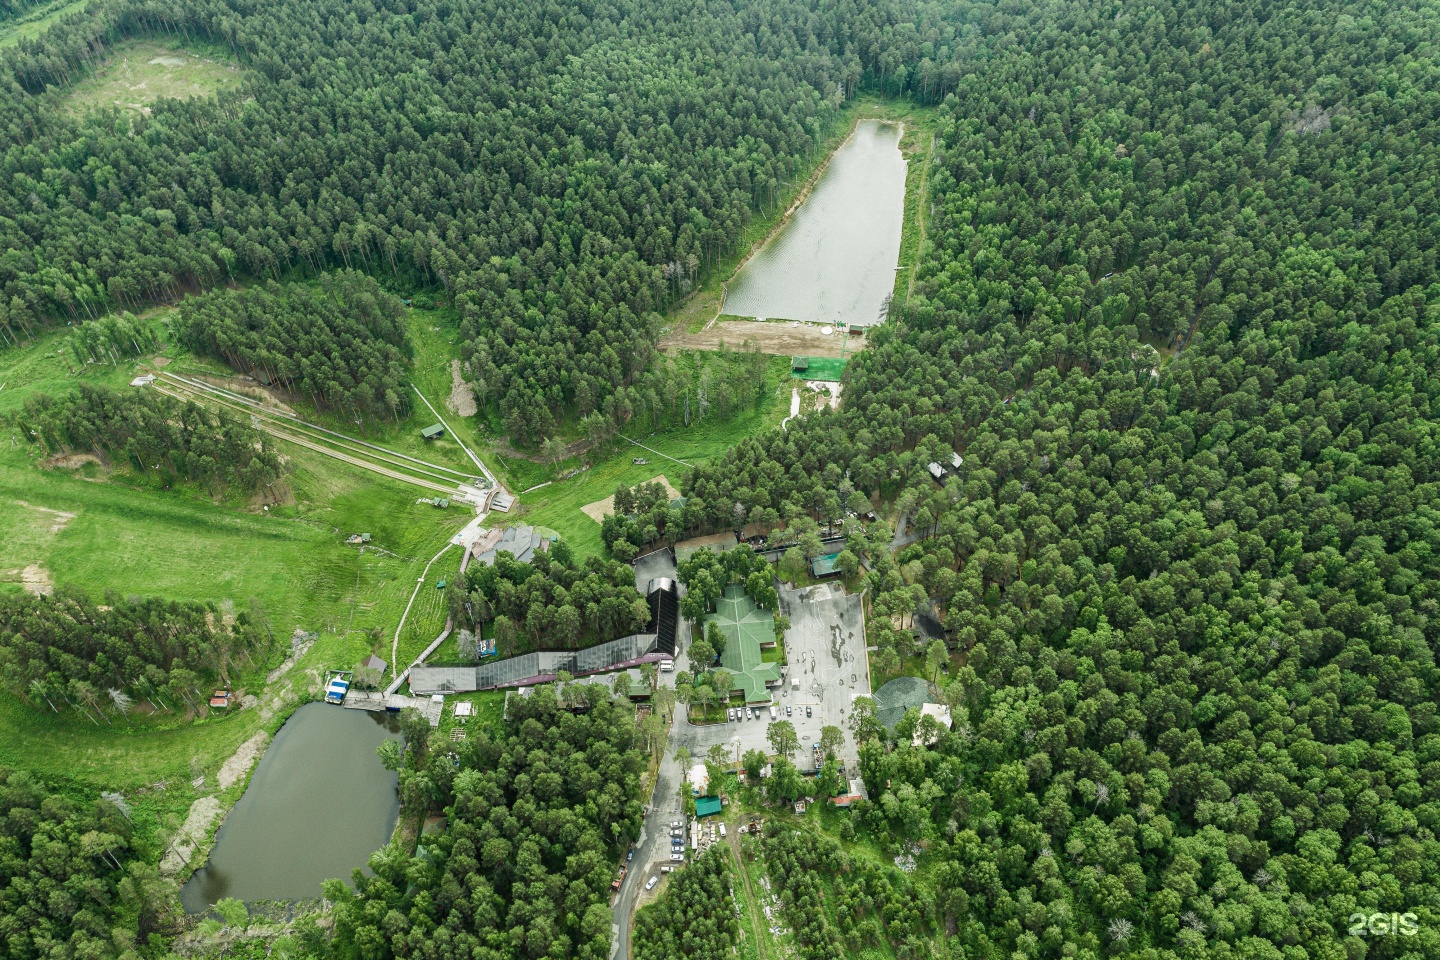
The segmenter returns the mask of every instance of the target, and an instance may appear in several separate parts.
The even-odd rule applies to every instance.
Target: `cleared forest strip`
[[[166,382],[166,386],[184,399],[220,407],[238,415],[248,414],[268,432],[301,437],[309,442],[340,453],[411,475],[420,475],[438,483],[452,485],[443,488],[448,492],[455,493],[455,488],[474,479],[473,475],[411,457],[370,444],[348,438],[289,416],[259,408],[242,405],[222,394],[201,390],[183,383],[179,384]]]
[[[414,464],[470,481],[474,478],[474,473],[426,461],[304,421],[291,414],[264,407],[256,400],[204,382],[161,370],[159,376],[170,381],[174,381],[191,391],[208,395],[224,401],[231,406],[260,417],[272,419],[290,429],[318,435],[317,440],[355,448],[365,448],[359,453],[380,455],[394,462],[403,460],[408,463],[395,465],[411,470],[408,464]]]
[[[434,491],[455,494],[456,484],[447,485],[400,472],[369,460],[364,460],[281,429],[279,425],[257,417],[260,422],[259,428],[270,435],[383,476]],[[185,394],[157,383],[157,388],[161,392],[180,400],[200,401],[194,396]]]

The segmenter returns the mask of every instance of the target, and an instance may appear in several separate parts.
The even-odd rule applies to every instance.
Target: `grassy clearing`
[[[40,451],[17,434],[10,417],[34,391],[60,392],[85,382],[125,388],[137,365],[76,367],[63,351],[63,330],[0,353],[0,528],[0,589],[17,589],[19,578],[7,573],[36,564],[58,584],[77,584],[98,598],[107,590],[261,606],[282,648],[296,627],[322,634],[291,675],[293,680],[327,667],[352,667],[369,651],[390,660],[390,637],[424,565],[468,518],[464,512],[416,505],[417,489],[357,470],[313,453],[283,447],[291,459],[293,502],[265,512],[244,504],[218,503],[191,489],[159,490],[125,470],[44,468]],[[221,763],[263,723],[255,709],[190,724],[167,714],[103,728],[78,715],[56,715],[0,691],[0,765],[78,777],[86,783],[148,797],[159,818],[182,816],[195,794],[188,782],[201,773],[213,776]],[[433,628],[437,607],[417,599],[416,639]],[[237,685],[260,694],[265,667],[279,665],[283,648]],[[205,363],[172,351],[172,369],[216,371]],[[362,550],[342,544],[345,533],[371,532],[373,546]],[[460,557],[452,551],[450,569],[437,562],[431,577],[450,576]],[[315,692],[305,678],[293,690],[299,696]],[[276,728],[286,712],[281,710],[264,725]],[[50,510],[75,514],[65,522]]]
[[[79,12],[85,8],[89,0],[56,0],[46,6],[28,11],[18,18],[0,24],[0,48],[16,44],[22,40],[35,38],[60,18]]]
[[[929,177],[934,147],[940,126],[940,110],[936,107],[892,102],[886,104],[893,112],[887,114],[887,119],[902,120],[904,127],[900,148],[908,163],[901,247],[897,267],[894,297],[907,301],[914,284],[925,245],[929,210]]]
[[[111,59],[91,77],[76,84],[67,97],[68,108],[76,112],[112,106],[138,113],[149,113],[149,105],[161,99],[187,99],[211,96],[222,90],[238,88],[244,72],[212,50],[198,53],[171,42],[134,41],[122,44],[113,49]]]
[[[776,357],[768,369],[766,388],[757,406],[723,423],[706,423],[633,439],[652,449],[646,450],[618,440],[611,451],[573,478],[557,481],[522,497],[517,515],[526,522],[547,526],[559,532],[579,554],[599,554],[602,550],[599,525],[583,513],[580,507],[613,494],[619,484],[633,485],[663,473],[677,488],[688,471],[688,464],[698,464],[722,455],[743,438],[776,427],[788,412],[788,388],[783,397],[778,385],[783,381],[788,385],[788,361]],[[560,464],[553,476],[581,466],[576,460]],[[638,465],[631,463],[636,456],[647,459],[649,464]]]

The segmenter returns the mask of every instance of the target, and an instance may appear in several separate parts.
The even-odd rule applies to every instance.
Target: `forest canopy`
[[[404,305],[398,298],[382,290],[373,278],[353,270],[322,274],[317,285],[272,282],[240,290],[220,290],[183,300],[178,314],[177,331],[180,342],[193,351],[223,360],[237,371],[305,396],[317,406],[363,416],[397,418],[410,409],[410,392],[404,387],[404,359],[410,349],[404,321]]]
[[[48,784],[24,772],[0,769],[0,938],[6,957],[15,960],[46,960],[58,957],[85,957],[102,960],[128,955],[138,940],[155,931],[166,911],[156,869],[142,862],[124,800],[115,795],[101,797],[68,783]]]
[[[122,392],[83,384],[74,391],[56,398],[38,393],[27,399],[20,418],[26,433],[52,453],[88,452],[121,462],[143,474],[158,473],[164,480],[181,479],[220,493],[231,489],[251,495],[281,477],[281,462],[259,431],[222,410],[211,410],[151,389]]]
[[[231,616],[208,604],[109,594],[99,605],[79,591],[61,587],[54,596],[0,595],[0,681],[12,692],[29,700],[35,707],[60,712],[63,706],[105,718],[107,709],[122,714],[141,700],[157,709],[176,711],[201,704],[209,682],[230,683],[230,678],[263,663],[273,641],[262,619],[242,610]]]

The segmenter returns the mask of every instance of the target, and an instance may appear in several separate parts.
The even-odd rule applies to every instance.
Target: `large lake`
[[[900,125],[864,119],[834,155],[811,194],[780,232],[767,243],[728,285],[723,311],[727,315],[869,326],[878,323],[885,298],[892,292],[901,241],[907,165],[899,149]]]
[[[181,900],[187,912],[199,913],[226,896],[246,901],[303,899],[321,896],[321,882],[334,876],[348,880],[354,868],[364,866],[372,853],[388,843],[398,816],[397,775],[383,767],[376,750],[384,740],[400,738],[396,714],[366,712],[317,703],[300,707],[278,732],[258,764],[248,788],[221,826],[208,863],[181,889]]]

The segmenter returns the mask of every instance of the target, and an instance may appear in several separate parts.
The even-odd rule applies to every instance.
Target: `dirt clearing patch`
[[[281,399],[275,391],[265,388],[251,377],[225,376],[218,376],[202,374],[190,374],[191,378],[260,401],[263,408],[280,412],[292,416],[296,415],[295,410]],[[164,382],[162,378],[157,380],[157,384]]]
[[[221,790],[227,789],[240,780],[250,769],[263,752],[268,742],[268,735],[263,732],[257,732],[248,740],[229,758],[224,762],[216,779]]]
[[[88,463],[100,463],[99,458],[93,454],[85,453],[77,453],[73,454],[63,454],[54,456],[41,462],[41,466],[45,468],[66,469],[71,470],[76,469]]]
[[[53,534],[59,532],[78,515],[74,513],[34,505],[22,500],[15,500],[17,504],[32,510],[51,516],[53,521],[48,531]]]
[[[582,512],[598,523],[603,522],[603,516],[614,511],[614,495],[591,503],[581,507]],[[658,475],[645,483],[659,483],[663,485],[671,499],[679,497],[679,493],[664,475]]]
[[[143,114],[150,114],[150,104],[162,98],[185,99],[211,96],[221,90],[238,88],[243,74],[237,66],[179,49],[169,44],[140,41],[119,45],[111,58],[94,76],[75,85],[68,99],[69,108],[78,111],[98,107],[113,106]]]
[[[48,596],[52,594],[54,589],[54,584],[50,574],[45,568],[37,564],[31,564],[23,569],[20,574],[22,586],[26,591],[38,596]]]
[[[452,390],[447,403],[448,409],[457,416],[474,417],[478,409],[472,388],[464,379],[460,360],[454,359],[451,364],[452,382]]]
[[[846,357],[865,347],[866,339],[853,333],[847,338],[832,327],[829,336],[821,332],[826,328],[819,325],[727,319],[719,321],[702,331],[695,333],[673,332],[661,339],[660,347],[667,350],[693,349],[698,350],[716,350],[723,344],[732,349],[740,349],[748,340],[762,353],[781,356],[801,356],[841,358],[843,343]]]
[[[207,839],[211,827],[220,811],[220,802],[214,795],[198,798],[192,805],[182,828],[163,857],[160,867],[161,875],[172,876],[181,871],[188,863],[195,852]]]

